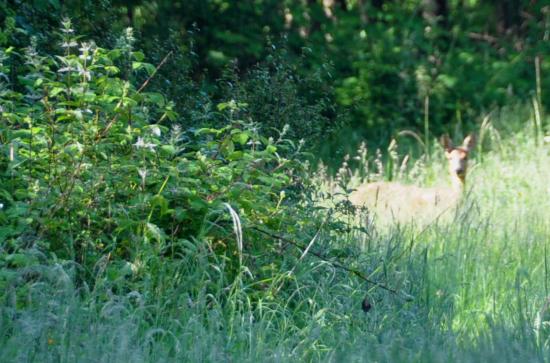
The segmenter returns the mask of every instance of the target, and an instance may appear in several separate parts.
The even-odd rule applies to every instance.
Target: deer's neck
[[[465,180],[464,176],[460,176],[454,173],[451,176],[452,185],[453,189],[457,194],[461,195],[463,192],[465,188]]]

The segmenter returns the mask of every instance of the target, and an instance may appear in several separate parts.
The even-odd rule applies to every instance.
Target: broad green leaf
[[[249,138],[249,134],[246,132],[241,132],[234,134],[232,137],[233,141],[240,143],[241,145],[245,145]]]

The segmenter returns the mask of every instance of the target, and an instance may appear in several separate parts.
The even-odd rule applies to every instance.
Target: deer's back
[[[461,194],[451,188],[436,187],[428,188],[394,182],[376,182],[360,185],[350,196],[350,201],[357,206],[367,207],[371,212],[381,219],[386,220],[393,220],[401,222],[432,220],[445,211],[452,208],[457,202]]]

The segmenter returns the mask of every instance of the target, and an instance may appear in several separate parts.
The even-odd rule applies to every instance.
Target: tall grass
[[[437,221],[421,230],[408,225],[395,225],[383,230],[337,232],[329,229],[321,232],[311,249],[334,257],[323,261],[309,252],[301,261],[288,257],[288,269],[271,281],[258,281],[243,272],[235,282],[224,281],[209,267],[208,251],[197,249],[177,263],[159,264],[157,278],[146,291],[117,291],[116,284],[75,289],[71,281],[75,266],[37,267],[20,271],[19,283],[27,285],[24,291],[9,287],[3,295],[0,319],[0,362],[153,362],[176,361],[406,361],[429,362],[460,361],[550,361],[550,313],[548,302],[550,215],[550,148],[538,144],[528,132],[519,132],[501,142],[494,141],[491,150],[475,161],[469,176],[470,194],[463,206],[449,219]],[[390,288],[394,293],[368,283],[334,264],[333,260],[361,272],[371,280]],[[445,175],[437,157],[427,166],[426,175]],[[256,300],[249,298],[259,283],[272,292]],[[367,314],[361,310],[361,303],[366,295],[373,307]],[[18,308],[23,299],[26,309]]]

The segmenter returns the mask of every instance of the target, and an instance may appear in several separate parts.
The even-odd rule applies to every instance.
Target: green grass
[[[244,273],[234,282],[225,281],[210,268],[206,251],[199,250],[176,265],[159,266],[158,281],[150,281],[151,288],[144,291],[118,291],[116,285],[75,288],[71,282],[76,266],[50,266],[18,271],[23,289],[9,288],[3,295],[0,319],[0,362],[54,362],[275,361],[480,362],[537,362],[550,361],[550,313],[545,306],[548,297],[550,218],[550,147],[535,144],[531,138],[519,133],[476,160],[469,176],[471,192],[467,201],[453,218],[436,223],[421,231],[409,226],[398,226],[369,235],[353,232],[325,231],[312,248],[316,251],[346,251],[340,262],[397,291],[392,293],[367,283],[348,272],[310,254],[299,262],[290,258],[278,279],[260,282]],[[257,300],[250,297],[258,283],[265,284],[267,293]],[[374,306],[365,314],[360,305],[366,294]],[[442,169],[440,164],[433,164],[434,171]],[[29,278],[33,273],[41,278]]]

